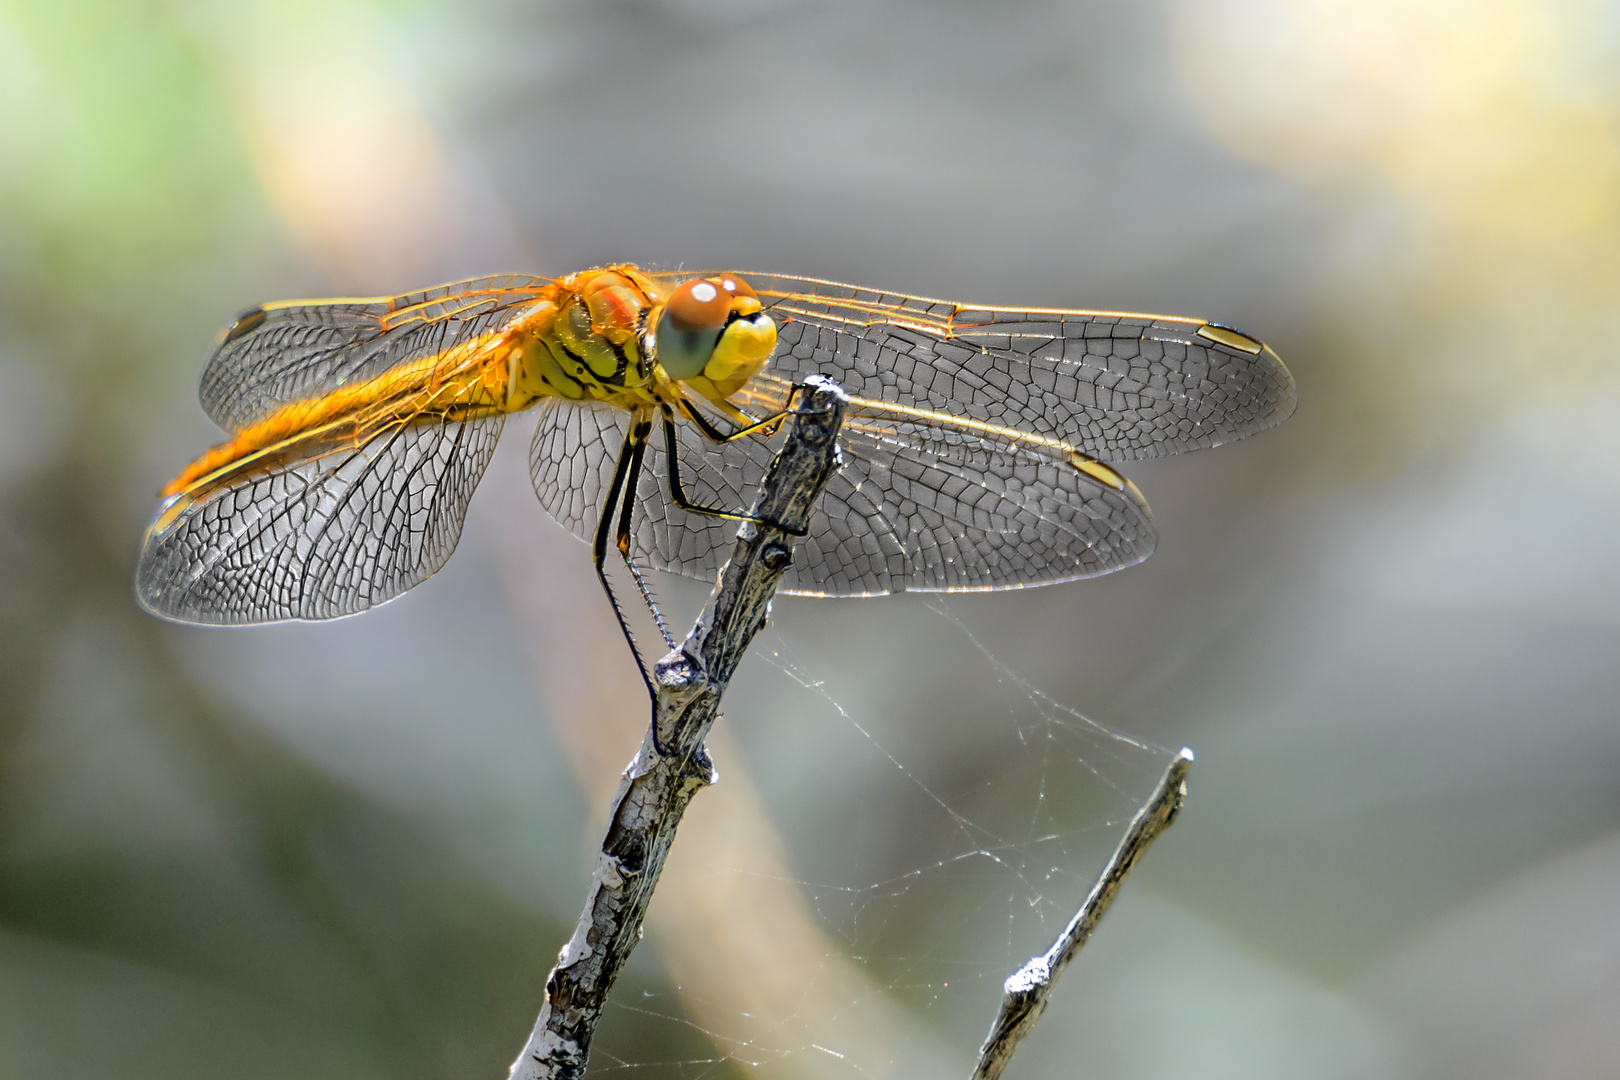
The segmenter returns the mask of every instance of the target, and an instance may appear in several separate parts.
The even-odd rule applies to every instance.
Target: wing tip
[[[210,626],[233,625],[235,621],[216,610],[211,610],[191,602],[191,595],[180,580],[181,576],[172,558],[162,545],[158,527],[156,521],[148,532],[135,568],[133,584],[133,595],[137,606],[146,613],[163,621],[180,625]]]
[[[1281,423],[1292,415],[1298,403],[1298,391],[1297,382],[1290,371],[1275,351],[1266,345],[1264,350],[1275,366],[1275,370],[1284,390],[1282,397],[1285,402],[1278,411],[1276,422]]]
[[[182,590],[171,590],[165,580],[149,573],[147,562],[143,559],[141,565],[137,568],[133,591],[136,604],[143,612],[166,622],[183,625],[226,625],[222,620],[206,618],[205,614],[188,611],[182,601],[183,595]]]

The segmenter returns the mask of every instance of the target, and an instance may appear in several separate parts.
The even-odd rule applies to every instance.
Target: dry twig
[[[643,919],[685,808],[695,793],[715,780],[703,742],[716,717],[720,699],[746,647],[764,623],[777,582],[791,560],[792,537],[805,531],[816,499],[837,466],[837,438],[847,400],[834,382],[812,375],[789,422],[786,440],[763,482],[750,515],[759,521],[742,524],[730,562],[723,568],[710,599],[683,645],[656,665],[657,697],[653,714],[661,745],[671,750],[668,756],[658,754],[650,734],[621,778],[581,918],[546,982],[546,999],[527,1044],[511,1068],[510,1080],[573,1080],[584,1074],[594,1031],[615,978],[640,938]]]
[[[1017,1049],[1041,1017],[1057,979],[1091,935],[1138,858],[1175,819],[1185,798],[1185,781],[1194,757],[1191,750],[1184,748],[1175,756],[1151,797],[1139,811],[1087,898],[1047,953],[1032,958],[1005,981],[1002,1006],[982,1048],[972,1080],[998,1080]]]

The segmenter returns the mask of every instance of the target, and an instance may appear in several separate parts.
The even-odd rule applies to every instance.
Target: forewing
[[[137,598],[150,612],[175,621],[212,624],[244,624],[337,618],[387,602],[440,569],[458,542],[467,504],[493,453],[504,418],[500,414],[467,420],[418,424],[392,424],[353,446],[316,448],[258,472],[214,489],[176,496],[180,503],[167,505],[146,537],[136,574]]]
[[[1225,443],[1280,423],[1292,413],[1297,398],[1292,378],[1273,351],[1227,328],[1196,319],[1144,314],[978,307],[803,278],[742,272],[778,325],[779,343],[768,370],[793,382],[813,373],[828,375],[857,397],[929,410],[1061,440],[1100,460],[1117,461],[1151,458]]]
[[[544,297],[549,278],[509,275],[473,279],[394,297],[301,301],[272,304],[247,311],[233,324],[205,366],[199,391],[203,408],[220,427],[238,432],[290,402],[313,397],[350,383],[366,380],[397,366],[437,354],[459,342],[501,329]]]
[[[780,592],[835,596],[911,591],[960,591],[1006,588],[1094,576],[1136,563],[1150,555],[1154,542],[1150,511],[1134,486],[1109,487],[1048,449],[990,435],[872,415],[852,409],[841,436],[843,467],[829,482],[805,537],[797,541]],[[560,405],[543,415],[533,461],[537,489],[548,510],[585,540],[591,539],[625,429],[625,413],[600,405]],[[665,443],[656,426],[638,489],[632,552],[646,565],[710,581],[731,553],[738,522],[682,510],[669,497]],[[692,503],[735,513],[747,510],[775,452],[770,442],[750,437],[715,446],[689,423],[679,423],[677,442],[684,493]]]

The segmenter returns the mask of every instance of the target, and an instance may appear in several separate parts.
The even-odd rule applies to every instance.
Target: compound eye
[[[700,279],[683,283],[672,293],[665,307],[665,314],[674,329],[686,332],[705,330],[716,331],[724,327],[730,312],[732,295],[711,279]]]
[[[731,295],[757,299],[757,293],[742,279],[734,275],[724,275],[716,279],[723,291]]]

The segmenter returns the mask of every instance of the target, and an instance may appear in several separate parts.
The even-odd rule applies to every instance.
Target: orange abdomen
[[[511,327],[427,358],[395,368],[369,380],[345,386],[316,397],[286,404],[199,457],[162,490],[166,498],[206,481],[234,479],[269,457],[279,460],[307,446],[306,456],[346,446],[359,446],[387,427],[409,423],[440,422],[520,408],[533,401],[511,402],[509,392],[514,341],[523,337],[517,329]]]

